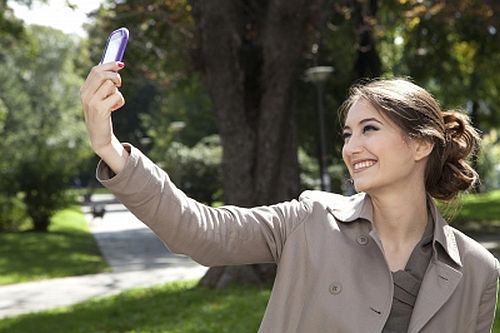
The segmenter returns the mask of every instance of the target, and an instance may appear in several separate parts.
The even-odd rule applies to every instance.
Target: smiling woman
[[[478,133],[471,125],[466,115],[459,112],[441,112],[439,105],[428,92],[408,81],[400,79],[376,81],[364,86],[356,86],[352,88],[350,97],[344,104],[342,109],[345,119],[344,137],[349,139],[352,131],[349,127],[350,118],[364,116],[359,124],[365,125],[362,132],[375,131],[379,129],[374,123],[381,127],[385,127],[393,134],[401,136],[406,145],[420,152],[428,153],[428,163],[426,159],[424,177],[426,191],[438,199],[449,200],[454,198],[457,194],[470,188],[478,179],[477,174],[469,164],[467,159],[477,151],[480,139]],[[389,145],[391,150],[397,147],[397,142]],[[346,144],[343,150],[350,149],[351,145]],[[389,144],[389,137],[385,137],[386,143]]]
[[[173,184],[168,175],[131,144],[121,144],[113,133],[111,114],[119,101],[123,105],[124,99],[120,92],[119,63],[94,66],[81,90],[81,95],[87,126],[94,150],[102,159],[97,168],[98,180],[160,237],[173,252],[186,254],[205,266],[233,265],[272,262],[277,264],[277,275],[259,332],[489,332],[493,322],[500,265],[496,259],[482,246],[447,224],[436,208],[433,198],[448,199],[472,185],[477,176],[466,160],[478,143],[478,136],[466,117],[457,113],[442,113],[436,101],[425,90],[404,79],[380,80],[354,87],[344,107],[345,116],[343,157],[359,193],[350,197],[319,191],[305,191],[298,200],[252,208],[229,206],[212,208],[190,199]]]

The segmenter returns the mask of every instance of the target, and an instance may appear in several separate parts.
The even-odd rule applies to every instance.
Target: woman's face
[[[343,131],[344,143],[342,154],[345,163],[354,182],[355,189],[359,192],[375,193],[382,190],[397,190],[411,187],[416,175],[416,162],[415,149],[413,140],[405,138],[401,129],[387,117],[382,115],[374,106],[365,100],[360,99],[352,105],[348,112]],[[417,181],[422,180],[422,176]]]

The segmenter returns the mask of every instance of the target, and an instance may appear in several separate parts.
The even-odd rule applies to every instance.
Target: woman
[[[403,79],[381,80],[354,87],[343,108],[345,115],[343,157],[358,194],[349,197],[317,191],[306,191],[296,200],[275,205],[247,209],[230,206],[214,209],[188,198],[169,180],[168,175],[131,145],[120,143],[112,132],[111,113],[125,103],[119,91],[121,80],[118,71],[124,67],[122,63],[94,66],[81,90],[86,122],[93,149],[102,159],[98,166],[97,177],[107,187],[137,216],[152,229],[174,252],[186,254],[206,266],[275,262],[279,266],[273,289],[259,332],[489,332],[493,321],[500,270],[498,261],[480,245],[447,224],[436,209],[432,198],[449,200],[475,183],[477,175],[465,160],[478,144],[478,137],[465,116],[457,113],[441,113],[438,103],[423,89]]]

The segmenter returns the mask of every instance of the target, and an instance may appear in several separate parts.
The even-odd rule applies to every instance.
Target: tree
[[[3,167],[0,171],[2,175],[2,191],[14,195],[18,192],[24,193],[23,197],[35,231],[47,231],[51,217],[55,210],[67,204],[65,192],[70,180],[74,176],[81,161],[89,157],[89,151],[79,103],[79,88],[84,80],[76,74],[74,66],[77,58],[82,56],[75,41],[61,32],[50,28],[36,26],[26,29],[26,35],[29,42],[21,52],[8,55],[0,66],[0,98],[3,102],[7,111],[5,118],[1,142]]]
[[[257,205],[275,203],[296,197],[299,190],[296,131],[291,105],[291,95],[294,83],[300,75],[298,66],[308,38],[307,28],[321,1],[307,1],[294,0],[286,2],[276,1],[192,1],[196,26],[199,65],[214,105],[223,148],[224,198],[226,203],[249,207]],[[235,280],[267,281],[274,277],[273,270],[266,266],[254,265],[253,266],[212,268],[202,280],[202,285],[219,286]]]

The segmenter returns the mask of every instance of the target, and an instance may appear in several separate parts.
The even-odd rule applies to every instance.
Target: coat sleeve
[[[248,209],[231,206],[213,208],[200,203],[188,197],[171,182],[167,174],[133,146],[124,144],[130,155],[124,170],[115,176],[103,161],[99,162],[96,174],[98,180],[115,194],[118,199],[135,215],[152,230],[167,246],[173,252],[188,255],[201,264],[208,266],[229,265],[272,262],[278,262],[287,238],[306,217],[311,207],[307,200],[285,202],[276,205],[259,207]]]
[[[491,332],[492,326],[494,322],[499,286],[500,266],[499,262],[495,258],[495,270],[493,271],[487,287],[484,291],[480,302],[479,308],[476,328],[475,332],[485,332],[483,333]]]

